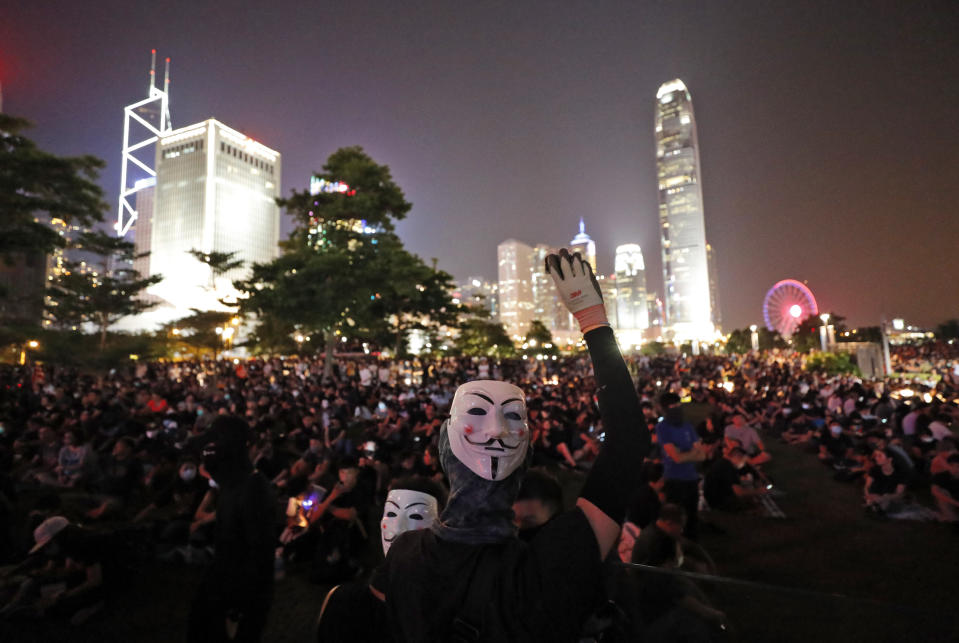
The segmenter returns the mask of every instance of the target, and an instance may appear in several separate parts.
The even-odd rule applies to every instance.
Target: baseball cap
[[[49,543],[62,530],[69,525],[68,519],[62,516],[54,516],[41,523],[34,531],[35,546],[29,552],[29,554],[34,554]]]

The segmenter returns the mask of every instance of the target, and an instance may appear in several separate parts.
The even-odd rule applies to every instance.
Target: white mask
[[[381,539],[385,557],[393,541],[401,534],[407,531],[427,528],[432,525],[438,515],[438,506],[437,499],[433,496],[422,492],[404,489],[395,489],[390,491],[387,498],[381,523]]]
[[[480,380],[461,385],[454,395],[448,427],[448,437],[453,454],[475,474],[487,480],[501,480],[507,477],[519,467],[526,457],[529,445],[529,436],[525,395],[518,387],[502,381]]]
[[[185,468],[180,470],[180,475],[181,479],[188,482],[195,478],[197,472],[195,468]]]

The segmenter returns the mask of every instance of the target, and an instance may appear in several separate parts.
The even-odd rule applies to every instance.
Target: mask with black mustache
[[[454,396],[448,428],[450,446],[454,455],[474,473],[484,479],[494,481],[505,479],[524,462],[529,446],[529,435],[525,396],[522,390],[507,382],[488,380],[479,380],[460,385]]]

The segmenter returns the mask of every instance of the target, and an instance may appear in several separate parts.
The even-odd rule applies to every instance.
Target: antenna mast
[[[158,142],[159,137],[172,131],[169,109],[169,67],[170,59],[166,57],[166,71],[163,91],[155,87],[156,65],[156,50],[152,49],[151,56],[150,83],[147,98],[124,107],[124,127],[121,172],[121,184],[119,198],[117,221],[114,227],[118,236],[125,236],[137,217],[134,195],[141,189],[155,185],[156,173],[154,169],[135,156],[134,152],[148,147]],[[159,108],[159,126],[154,125],[140,114]],[[129,169],[148,174],[147,178],[136,181],[133,186],[129,185]],[[140,129],[142,138],[137,141],[131,141],[131,124]]]

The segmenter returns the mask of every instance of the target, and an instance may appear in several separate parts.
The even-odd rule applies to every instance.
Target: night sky
[[[31,135],[42,147],[61,154],[94,154],[108,163],[101,180],[115,217],[124,106],[146,96],[151,48],[172,59],[171,111],[175,128],[213,117],[283,153],[283,193],[306,187],[309,175],[339,146],[361,144],[374,159],[389,166],[414,208],[398,230],[410,249],[460,278],[476,274],[496,279],[496,245],[506,238],[564,246],[575,234],[580,216],[597,244],[600,272],[612,271],[614,245],[638,241],[644,250],[649,288],[662,293],[653,135],[654,94],[661,83],[679,76],[690,88],[698,124],[707,233],[715,249],[725,330],[760,322],[765,290],[784,277],[808,282],[823,309],[846,315],[852,325],[876,325],[883,314],[931,326],[959,312],[959,1],[813,2],[349,2],[49,1],[0,0],[0,68],[5,112],[35,121]]]

